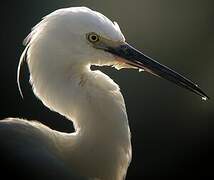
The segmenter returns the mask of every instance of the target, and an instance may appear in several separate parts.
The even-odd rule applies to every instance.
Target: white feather
[[[131,149],[130,134],[124,99],[117,84],[106,75],[99,71],[91,71],[89,66],[93,64],[106,65],[115,65],[115,58],[109,53],[96,49],[89,45],[84,35],[89,32],[95,32],[102,36],[115,41],[126,41],[118,26],[103,15],[84,7],[75,7],[58,10],[43,18],[41,22],[35,26],[30,34],[25,41],[27,46],[20,59],[17,74],[18,85],[20,90],[19,79],[19,71],[25,55],[26,55],[30,73],[30,79],[35,95],[42,101],[44,105],[66,117],[74,123],[76,132],[70,134],[58,132],[38,123],[17,119],[9,119],[0,123],[0,132],[7,125],[7,131],[0,135],[8,134],[13,130],[16,135],[12,141],[23,137],[24,144],[17,142],[26,151],[30,151],[32,146],[45,147],[51,155],[56,156],[59,163],[63,163],[66,168],[71,172],[71,176],[83,177],[87,179],[120,180],[124,178],[131,158]],[[43,141],[36,141],[35,137],[40,137]],[[21,128],[26,132],[24,137]],[[29,143],[29,139],[33,140]],[[42,155],[42,148],[40,152]]]

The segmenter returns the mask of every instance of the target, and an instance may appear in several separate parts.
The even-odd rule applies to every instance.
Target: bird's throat
[[[58,136],[60,154],[64,154],[63,158],[72,170],[84,176],[106,180],[114,179],[119,180],[125,176],[131,157],[131,147],[130,134],[128,122],[124,100],[117,84],[106,75],[99,71],[92,71],[87,67],[71,67],[67,69],[51,66],[51,68],[48,72],[44,65],[40,68],[40,62],[37,62],[32,70],[30,66],[32,84],[35,93],[42,101],[46,106],[66,117],[73,122],[76,132],[71,134],[60,133],[56,133]],[[39,71],[34,68],[38,67]]]
[[[76,104],[72,106],[73,108],[67,116],[72,120],[77,131],[75,134],[70,135],[71,139],[67,138],[66,142],[63,145],[63,150],[65,150],[65,157],[71,157],[70,161],[72,169],[76,167],[82,171],[78,173],[83,173],[87,177],[89,176],[104,179],[122,179],[126,173],[131,157],[131,149],[130,134],[126,111],[123,98],[118,87],[109,77],[98,71],[91,71],[79,75],[78,88],[72,90],[75,96],[70,100]],[[74,142],[69,143],[70,140]]]

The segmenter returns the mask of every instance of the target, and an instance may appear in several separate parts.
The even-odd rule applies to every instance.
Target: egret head
[[[81,67],[93,64],[98,65],[109,65],[118,68],[125,67],[142,69],[153,74],[168,80],[197,94],[206,99],[207,95],[194,83],[167,67],[148,57],[125,42],[125,39],[117,23],[113,22],[103,15],[86,7],[74,7],[72,8],[60,9],[43,18],[43,19],[39,24],[35,26],[25,41],[27,47],[20,61],[20,65],[24,58],[24,54],[29,50],[28,56],[37,54],[37,61],[41,59],[45,60],[44,66],[39,68],[48,68],[52,65],[56,69],[63,67],[77,66]],[[39,58],[41,54],[44,56],[50,56],[47,58]],[[32,63],[34,67],[39,63],[34,63],[30,62],[30,67]],[[20,67],[19,65],[18,76],[19,78],[19,71]],[[42,53],[40,53],[45,51],[46,54]]]
[[[34,27],[32,31],[26,39],[25,44],[33,45],[36,44],[42,44],[42,48],[48,49],[53,48],[56,54],[63,54],[64,58],[59,59],[60,63],[63,64],[62,59],[66,60],[68,64],[73,63],[81,65],[91,64],[104,65],[113,65],[115,61],[114,56],[100,48],[97,47],[102,45],[105,41],[113,44],[125,42],[125,39],[117,23],[111,21],[106,17],[100,13],[85,7],[73,7],[71,8],[59,9],[48,15],[44,17],[40,23]]]

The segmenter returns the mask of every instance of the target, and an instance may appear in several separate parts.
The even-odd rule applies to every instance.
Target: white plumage
[[[25,41],[26,48],[21,56],[17,74],[19,90],[19,73],[22,62],[26,59],[30,73],[30,79],[35,95],[42,101],[44,105],[66,117],[74,123],[75,133],[64,133],[53,130],[48,127],[37,122],[9,118],[1,121],[0,126],[0,136],[1,146],[5,151],[7,155],[8,151],[14,161],[24,164],[27,169],[25,174],[30,171],[29,179],[79,179],[120,180],[124,179],[131,159],[131,148],[130,133],[124,100],[119,88],[117,84],[106,75],[99,71],[93,71],[89,68],[92,65],[104,66],[103,65],[113,66],[118,69],[123,67],[143,69],[148,72],[160,76],[201,96],[207,99],[207,95],[195,84],[174,71],[146,56],[126,43],[123,35],[117,23],[111,21],[103,15],[84,7],[72,7],[74,8],[61,9],[54,12],[47,16],[37,25],[33,29]]]
[[[117,24],[113,24],[111,21],[101,14],[84,7],[77,7],[58,10],[45,17],[39,24],[35,26],[26,40],[26,49],[20,60],[20,66],[25,55],[26,56],[30,72],[30,80],[35,94],[46,106],[71,120],[74,124],[76,132],[68,134],[55,131],[37,122],[29,122],[25,120],[17,119],[8,119],[0,122],[0,134],[15,132],[16,136],[12,137],[14,142],[17,139],[22,139],[21,145],[24,151],[29,151],[35,145],[38,149],[38,156],[43,153],[44,147],[50,155],[56,157],[57,164],[63,163],[66,168],[70,170],[72,176],[94,179],[121,179],[125,176],[131,157],[131,146],[129,129],[124,101],[117,84],[107,76],[99,71],[90,71],[90,64],[105,65],[114,65],[115,59],[110,53],[95,49],[87,42],[86,33],[91,32],[95,32],[109,39],[120,41],[124,41],[124,38]],[[43,141],[39,141],[33,140],[36,136]],[[7,131],[1,131],[6,127]]]

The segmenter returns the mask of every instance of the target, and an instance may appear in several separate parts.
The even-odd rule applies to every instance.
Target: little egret
[[[15,118],[9,118],[5,119],[0,122],[0,136],[1,146],[11,157],[18,164],[24,164],[26,168],[24,174],[30,173],[30,179],[45,179],[49,178],[54,179],[85,179],[108,180],[120,180],[125,179],[126,174],[132,155],[130,133],[126,109],[123,97],[117,84],[105,74],[98,70],[91,70],[90,65],[103,66],[111,66],[118,69],[123,68],[134,68],[148,72],[168,80],[197,94],[204,99],[209,98],[198,86],[186,78],[165,66],[150,58],[126,43],[125,39],[117,23],[110,20],[100,13],[85,7],[71,7],[57,10],[43,18],[41,22],[36,25],[24,41],[26,47],[21,56],[18,68],[17,75],[18,86],[21,93],[19,81],[19,74],[22,63],[26,61],[28,65],[30,74],[30,82],[32,85],[33,91],[43,104],[52,110],[58,112],[74,123],[75,133],[65,133],[54,130],[38,122]]]

